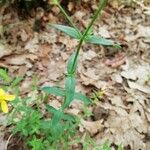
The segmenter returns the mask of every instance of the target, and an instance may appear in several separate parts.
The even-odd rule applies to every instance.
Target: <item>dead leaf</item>
[[[96,134],[97,132],[102,130],[103,129],[102,120],[94,121],[93,122],[89,121],[81,120],[81,123],[84,129],[85,129],[92,135]]]
[[[65,68],[65,64],[61,62],[55,63],[57,62],[51,61],[48,66],[48,77],[49,79],[54,81],[58,81],[58,78],[62,77],[64,73]]]
[[[82,52],[81,56],[82,54],[82,61],[87,60],[91,60],[98,55],[93,51],[91,50],[88,51],[84,52]]]
[[[2,58],[4,56],[10,55],[12,52],[12,50],[7,47],[7,46],[0,43],[0,58]]]
[[[106,61],[104,63],[107,65],[113,67],[111,68],[115,68],[119,67],[125,63],[125,55],[122,53],[118,54],[114,57],[116,58],[104,60]]]
[[[38,35],[36,32],[34,35],[34,38],[28,41],[25,47],[25,50],[27,50],[31,53],[35,53],[39,50],[39,46],[38,44],[39,42]]]
[[[148,86],[144,86],[137,83],[131,81],[127,81],[130,88],[135,89],[136,89],[145,93],[150,94],[150,87]]]
[[[32,66],[29,60],[33,61],[37,59],[37,56],[32,54],[24,54],[22,55],[18,55],[10,56],[6,58],[5,59],[6,64],[17,65],[22,65],[26,64],[29,68],[32,67]]]
[[[95,34],[98,35],[99,35],[105,38],[111,38],[110,34],[108,30],[108,27],[104,25],[105,26],[100,26],[98,29],[98,33]]]

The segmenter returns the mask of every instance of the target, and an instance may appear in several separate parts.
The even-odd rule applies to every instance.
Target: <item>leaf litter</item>
[[[88,45],[83,47],[80,57],[78,72],[78,91],[82,91],[88,93],[96,89],[96,90],[105,89],[105,97],[97,102],[94,106],[90,106],[93,112],[94,120],[90,118],[81,121],[81,125],[79,131],[82,133],[88,132],[96,141],[101,146],[106,140],[115,145],[122,144],[125,149],[138,150],[149,150],[150,144],[148,140],[150,133],[150,101],[150,88],[146,77],[150,74],[150,71],[149,32],[149,15],[147,7],[138,3],[131,7],[120,6],[117,1],[112,1],[103,13],[101,21],[96,22],[93,31],[96,35],[113,39],[115,39],[121,43],[123,48],[120,50],[115,50],[108,47],[106,48],[99,46]],[[5,36],[6,44],[2,43],[0,46],[0,67],[6,66],[14,77],[18,73],[25,77],[25,79],[22,83],[21,90],[23,95],[29,92],[29,85],[31,82],[31,76],[36,75],[40,78],[38,85],[54,85],[56,84],[62,86],[66,60],[73,51],[77,43],[77,41],[69,37],[50,28],[45,28],[44,31],[38,33],[31,30],[31,27],[34,23],[32,19],[29,19],[29,23],[25,23],[24,25],[15,25],[10,28]],[[96,3],[88,1],[86,2],[81,2],[85,5],[78,7],[71,1],[68,5],[69,11],[76,11],[72,16],[76,22],[81,22],[80,27],[82,29],[88,24],[91,12],[91,9],[95,9]],[[81,115],[81,104],[77,102],[71,105],[71,109],[67,112],[77,115]],[[51,13],[51,10],[46,18],[53,23],[63,20],[58,17],[58,13],[53,13],[58,10],[53,9]],[[13,23],[13,16],[8,11],[8,14],[4,14],[4,25],[9,22]],[[56,108],[60,107],[60,102],[54,99],[48,103]],[[1,143],[6,142],[1,139]],[[17,18],[14,21],[19,22]]]

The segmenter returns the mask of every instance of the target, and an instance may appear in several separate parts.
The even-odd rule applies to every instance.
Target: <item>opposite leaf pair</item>
[[[119,48],[121,48],[119,44],[115,44],[114,41],[110,40],[94,35],[91,33],[89,34],[88,34],[84,40],[85,42],[95,44],[107,46],[113,46]],[[80,40],[82,37],[82,33],[78,32],[75,28],[67,26],[55,24],[50,24],[50,26],[55,28],[74,38]]]

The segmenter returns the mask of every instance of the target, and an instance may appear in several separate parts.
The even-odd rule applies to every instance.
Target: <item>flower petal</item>
[[[5,93],[5,92],[1,87],[0,89],[0,97],[4,95]]]
[[[15,100],[16,96],[15,95],[5,94],[4,97],[5,100],[10,101],[11,101]]]
[[[6,102],[4,101],[2,101],[1,104],[1,108],[4,113],[8,113],[8,106]]]

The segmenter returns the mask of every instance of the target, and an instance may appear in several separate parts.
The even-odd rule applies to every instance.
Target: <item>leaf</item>
[[[11,79],[8,74],[6,70],[4,69],[0,69],[0,77],[6,82],[10,82],[11,80]]]
[[[121,143],[119,146],[118,144],[118,149],[116,150],[123,150]]]
[[[60,139],[60,138],[64,133],[64,127],[59,121],[58,124],[57,124],[53,126],[52,127],[51,132],[52,136],[52,140],[55,141],[59,139]]]
[[[43,140],[42,139],[38,139],[35,135],[31,138],[33,139],[29,141],[28,144],[29,145],[32,147],[32,150],[42,150],[44,146],[43,145]]]
[[[64,114],[63,117],[64,120],[66,121],[75,122],[75,117],[72,115],[68,114]]]
[[[108,141],[106,141],[103,146],[103,149],[101,150],[111,150],[110,145],[109,146]]]
[[[114,44],[113,46],[114,48],[118,48],[118,49],[122,48],[121,45],[117,44]]]
[[[80,39],[82,35],[80,35],[78,31],[72,27],[62,25],[54,24],[50,24],[50,26],[55,28],[59,30],[72,37],[76,39]]]
[[[87,103],[87,105],[91,103],[91,100],[86,96],[79,92],[76,92],[74,96],[74,99],[77,99],[83,101],[86,105]]]
[[[43,91],[48,94],[51,94],[57,96],[65,97],[65,93],[64,89],[63,89],[59,87],[43,87],[42,90]]]
[[[52,114],[56,113],[57,110],[53,107],[49,105],[46,105],[46,109],[49,111],[47,112],[54,113]]]
[[[17,77],[12,81],[11,86],[17,86],[23,79],[23,77]]]
[[[54,113],[54,117],[53,115],[51,122],[52,122],[52,127],[55,127],[59,122],[61,120],[64,113],[59,109],[60,110],[56,110]]]
[[[87,36],[85,40],[85,42],[96,44],[108,46],[113,46],[114,44],[115,43],[111,40],[106,39],[98,36],[92,35],[88,36]]]
[[[66,98],[65,96],[65,101],[63,105],[63,109],[64,108],[68,107],[71,102],[73,101],[75,92],[75,86],[76,82],[75,77],[71,76],[69,76],[66,78],[65,85],[65,94]]]
[[[50,94],[57,96],[65,97],[65,90],[63,88],[57,87],[43,87],[42,89],[45,93]],[[89,104],[91,103],[91,100],[86,96],[79,92],[75,92],[74,95],[74,99],[80,100],[84,102],[84,103],[88,105]],[[50,110],[50,106],[48,106],[47,110],[49,111]]]
[[[67,72],[68,74],[73,74],[76,70],[77,69],[77,61],[75,62],[75,65],[74,65],[74,60],[76,55],[76,52],[73,53],[70,57],[67,64]],[[73,65],[74,65],[74,66]]]
[[[50,129],[51,127],[51,120],[45,120],[47,121],[43,120],[40,122],[40,127],[43,131],[44,132]]]

